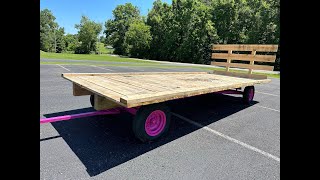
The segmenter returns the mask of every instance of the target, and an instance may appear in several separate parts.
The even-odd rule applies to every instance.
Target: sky
[[[65,27],[65,33],[73,34],[77,34],[77,29],[74,28],[75,24],[79,24],[82,15],[88,16],[90,20],[97,22],[104,24],[107,19],[112,19],[113,15],[112,14],[112,10],[118,5],[124,4],[128,2],[132,3],[133,5],[138,7],[141,15],[147,15],[148,11],[152,9],[152,5],[155,0],[40,0],[40,10],[46,9],[46,8],[50,10],[56,18],[56,22],[58,23],[60,27]],[[166,2],[171,4],[172,0],[162,0],[162,2]]]

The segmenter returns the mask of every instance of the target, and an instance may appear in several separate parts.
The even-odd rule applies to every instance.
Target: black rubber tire
[[[90,95],[90,103],[93,108],[94,106],[94,95]]]
[[[255,91],[255,90],[254,86],[249,86],[245,87],[245,88],[243,92],[243,103],[250,105],[252,102],[254,97]],[[251,99],[250,99],[249,95],[251,88],[253,91],[253,95]]]
[[[162,104],[153,104],[140,107],[134,117],[132,125],[134,136],[135,134],[136,138],[143,142],[147,142],[154,141],[159,139],[168,133],[170,127],[171,121],[171,113],[169,108],[167,105],[160,103]],[[164,112],[166,116],[166,123],[164,128],[162,132],[156,136],[149,136],[146,132],[145,127],[145,123],[147,118],[151,112],[155,111],[156,110],[160,110]]]

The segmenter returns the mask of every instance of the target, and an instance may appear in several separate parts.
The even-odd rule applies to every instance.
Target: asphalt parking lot
[[[40,179],[166,179],[275,179],[280,179],[280,79],[273,79],[269,84],[255,85],[256,91],[253,104],[249,106],[242,104],[240,96],[218,95],[211,94],[173,101],[170,105],[173,115],[174,123],[169,134],[157,142],[144,144],[135,139],[131,127],[132,116],[128,114],[90,117],[66,121],[44,124],[40,124]],[[200,71],[202,70],[189,68],[185,69],[180,68],[174,69],[139,67],[63,65],[40,65],[40,117],[46,117],[92,111],[88,96],[80,96],[76,97],[72,95],[72,83],[62,78],[60,73],[71,72],[101,73],[126,72]]]

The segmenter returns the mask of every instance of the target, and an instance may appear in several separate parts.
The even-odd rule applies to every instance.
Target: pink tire
[[[162,104],[151,104],[153,105],[149,105],[141,107],[140,107],[135,116],[133,122],[133,131],[136,137],[143,142],[153,141],[154,140],[158,139],[163,136],[168,132],[171,120],[171,114],[169,109],[166,105]]]
[[[251,104],[253,100],[255,92],[255,90],[254,86],[249,86],[245,87],[245,88],[243,92],[243,102],[246,104]]]

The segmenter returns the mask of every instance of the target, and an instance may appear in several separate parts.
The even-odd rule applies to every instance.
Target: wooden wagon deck
[[[127,107],[127,108],[156,103],[181,98],[237,88],[249,86],[256,84],[269,82],[271,79],[256,79],[235,77],[204,72],[152,72],[148,73],[65,73],[61,76],[73,82],[73,92],[74,96],[94,94],[101,99],[95,98],[95,101],[107,101],[109,105],[102,107],[95,107],[95,109],[102,109],[111,108],[119,106]]]

